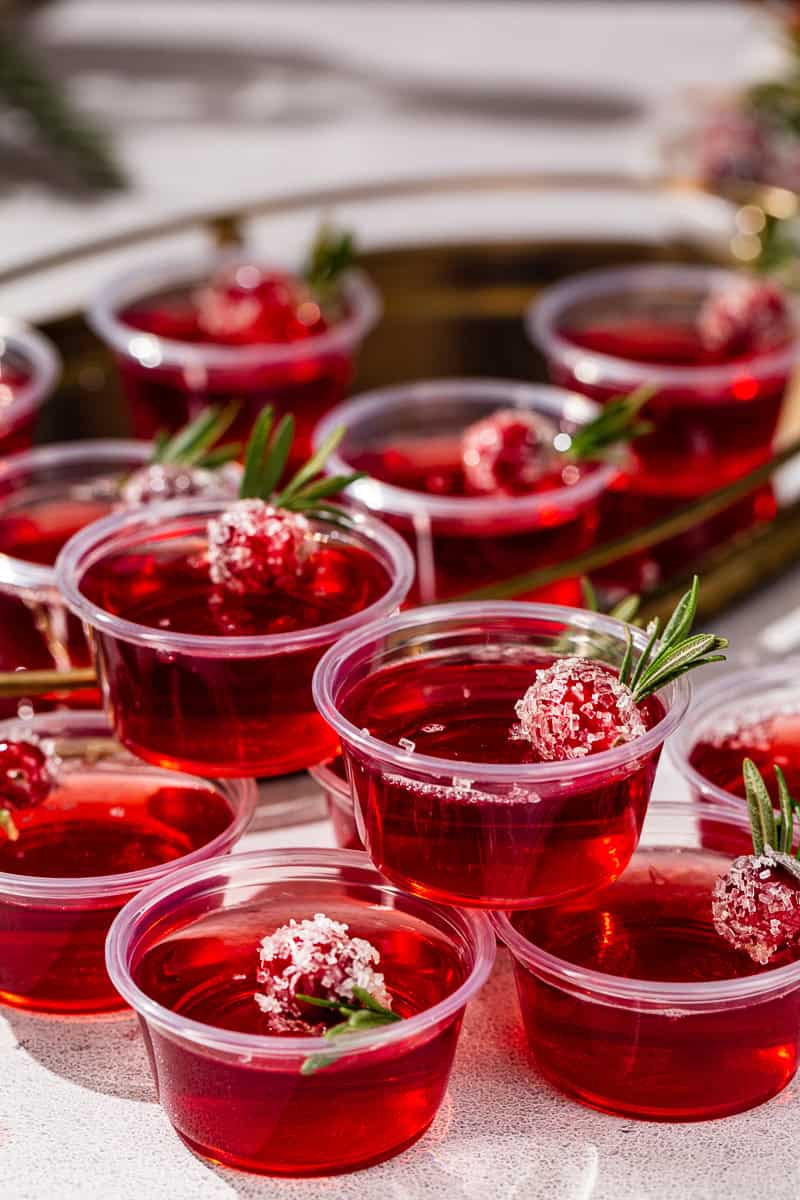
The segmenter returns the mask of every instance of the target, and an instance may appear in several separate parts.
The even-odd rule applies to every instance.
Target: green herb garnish
[[[313,512],[339,515],[337,510],[325,503],[328,498],[336,495],[356,480],[363,477],[363,472],[334,476],[322,476],[326,462],[345,434],[343,426],[334,430],[320,447],[297,471],[281,490],[276,490],[286,467],[294,435],[295,422],[291,414],[284,415],[275,427],[273,407],[267,406],[259,415],[254,425],[246,451],[244,469],[239,498],[257,498],[265,500],[276,507],[295,512]]]
[[[647,625],[648,642],[640,656],[634,662],[634,648],[630,628],[627,633],[627,646],[619,674],[620,681],[629,687],[637,704],[676,678],[702,665],[725,660],[725,656],[716,652],[728,646],[727,639],[708,634],[690,635],[696,612],[699,581],[696,575],[691,586],[677,604],[659,638],[660,621],[657,617]]]
[[[356,253],[354,237],[350,231],[338,231],[327,225],[322,224],[311,248],[303,274],[306,281],[324,307],[328,307],[335,302],[342,275],[354,266],[356,259]]]
[[[372,994],[360,987],[353,986],[354,1000],[347,1004],[297,993],[296,999],[309,1005],[335,1012],[343,1017],[342,1021],[328,1028],[323,1035],[327,1040],[398,1022],[403,1018],[381,1005]],[[339,1054],[314,1054],[305,1059],[301,1068],[301,1074],[310,1075],[336,1061]]]
[[[640,411],[654,393],[654,388],[641,386],[628,395],[616,397],[604,405],[599,415],[591,421],[577,429],[571,436],[570,446],[564,451],[565,457],[574,461],[600,460],[608,450],[621,443],[632,441],[652,431],[653,427],[651,422],[638,419]]]
[[[742,770],[754,852],[757,857],[763,854],[771,855],[796,878],[800,879],[800,846],[793,854],[794,820],[800,818],[800,807],[790,794],[783,771],[777,764],[772,765],[778,787],[779,815],[774,812],[772,801],[762,775],[754,761],[745,757],[742,766]]]
[[[172,436],[165,432],[156,434],[152,463],[215,469],[237,458],[242,448],[241,443],[216,444],[231,425],[240,410],[240,404],[233,402],[224,406],[214,405],[205,408],[192,420]]]

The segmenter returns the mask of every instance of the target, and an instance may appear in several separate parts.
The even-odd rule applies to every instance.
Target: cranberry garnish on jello
[[[768,281],[743,279],[709,295],[698,314],[698,330],[702,344],[710,354],[716,354],[725,359],[767,352],[790,341],[793,335],[793,319],[786,295],[782,289]]]
[[[743,774],[752,833],[753,853],[736,858],[726,873],[715,882],[713,897],[713,916],[717,932],[728,942],[762,966],[793,960],[800,951],[800,851],[793,848],[794,820],[799,808],[791,796],[780,766],[773,767],[779,795],[780,814],[776,817],[770,795],[760,771],[752,759],[744,759]]]
[[[0,836],[4,835],[9,841],[18,841],[19,833],[14,816],[15,811],[30,808],[42,803],[46,799],[58,777],[59,760],[50,742],[45,742],[30,733],[18,738],[0,740]]]
[[[469,603],[418,610],[347,636],[321,663],[314,684],[319,710],[339,733],[367,850],[379,869],[403,887],[441,900],[494,908],[538,906],[587,892],[615,878],[633,853],[646,811],[661,746],[684,712],[688,695],[680,677],[696,667],[721,660],[726,641],[711,634],[690,634],[698,603],[696,579],[662,630],[656,620],[643,632],[598,614],[526,604]]]
[[[334,735],[313,710],[310,676],[322,652],[352,625],[392,611],[405,596],[413,569],[408,552],[398,537],[374,521],[332,505],[331,500],[353,476],[319,477],[325,460],[341,435],[340,430],[282,485],[291,449],[295,422],[289,414],[276,423],[269,407],[257,419],[246,453],[238,498],[227,502],[203,497],[134,509],[94,525],[73,539],[59,557],[59,578],[70,607],[96,630],[97,668],[108,683],[116,730],[127,747],[149,761],[215,776],[276,775],[321,762],[337,749]]]
[[[348,925],[318,913],[312,919],[292,920],[263,939],[260,945],[258,980],[263,989],[254,996],[264,1019],[264,1032],[269,1035],[337,1038],[344,1034],[378,1027],[400,1020],[400,1015],[392,1011],[392,997],[379,970],[380,951],[364,938],[351,936]],[[301,1072],[309,1074],[334,1061],[335,1055],[314,1055],[305,1060]]]

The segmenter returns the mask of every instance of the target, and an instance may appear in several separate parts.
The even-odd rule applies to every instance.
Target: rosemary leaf
[[[293,414],[284,414],[277,426],[264,462],[259,480],[258,493],[261,497],[267,497],[272,493],[283,473],[286,466],[294,437],[295,427],[295,422]]]
[[[690,633],[696,615],[699,584],[699,577],[695,574],[690,588],[677,604],[664,630],[661,640],[661,650],[665,649],[676,644]]]
[[[640,608],[641,602],[640,596],[636,594],[631,594],[621,600],[609,610],[608,615],[627,624],[633,624]]]
[[[619,679],[623,684],[628,685],[632,666],[633,646],[633,640],[630,628],[626,629],[626,647],[619,673]]]
[[[793,839],[793,803],[783,771],[776,763],[774,771],[778,787],[778,793],[781,816],[780,824],[781,828],[781,846],[775,848],[782,849],[785,854],[791,854]]]
[[[345,433],[344,427],[337,427],[325,440],[318,449],[296,473],[277,499],[276,503],[283,506],[309,481],[321,472],[330,456],[340,443]]]
[[[212,470],[216,469],[238,459],[242,450],[242,442],[230,442],[215,448],[203,456],[198,465],[204,468]]]
[[[648,641],[639,659],[631,677],[629,686],[634,693],[639,681],[643,675],[650,661],[653,650],[660,628],[660,621],[657,616],[647,626]]]
[[[633,691],[634,700],[638,703],[668,682],[689,670],[709,662],[722,660],[723,656],[716,655],[716,651],[723,649],[728,645],[727,639],[708,634],[697,634],[661,651],[644,672]]]
[[[760,856],[764,851],[764,839],[760,811],[760,803],[759,794],[761,787],[766,790],[760,773],[754,762],[750,758],[745,758],[742,766],[748,813],[750,822],[754,853]]]
[[[255,422],[249,440],[245,458],[244,472],[240,490],[240,498],[256,498],[260,496],[260,483],[267,446],[274,420],[274,411],[272,406],[266,406],[260,413]]]
[[[640,387],[628,395],[617,397],[606,403],[598,416],[572,433],[570,446],[565,456],[575,461],[583,461],[601,458],[604,452],[621,442],[628,442],[652,431],[652,423],[637,420],[640,410],[656,390],[651,387]]]
[[[318,480],[292,495],[288,501],[284,501],[282,506],[291,509],[295,504],[304,509],[310,503],[314,503],[318,500],[336,495],[341,492],[353,482],[365,476],[360,472],[347,475],[330,476]]]
[[[588,576],[581,576],[580,583],[583,603],[583,607],[592,612],[599,612],[599,604],[597,594],[591,580]]]

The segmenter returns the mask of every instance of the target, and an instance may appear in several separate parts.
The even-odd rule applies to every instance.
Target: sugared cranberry
[[[57,761],[41,743],[32,740],[21,739],[0,741],[0,808],[23,809],[35,806],[45,800],[50,792],[56,777]]]
[[[465,482],[472,492],[480,494],[523,494],[531,488],[553,462],[553,438],[556,431],[549,423],[534,413],[516,409],[498,411],[467,428],[462,437],[462,466]]]
[[[298,994],[343,1003],[354,1000],[354,987],[362,988],[388,1010],[392,1002],[382,974],[375,969],[381,958],[377,949],[364,939],[350,936],[347,925],[317,913],[312,920],[292,920],[262,940],[259,951],[260,968],[257,977],[264,990],[255,995],[255,1000],[268,1022],[271,1033],[292,1032],[314,1033],[324,1031],[325,1025],[318,1025],[322,1010],[297,999]]]
[[[238,493],[242,469],[236,464],[230,463],[216,470],[184,466],[172,463],[153,463],[134,471],[127,479],[122,487],[121,496],[122,503],[128,507],[137,507],[146,504],[182,498],[204,498],[218,500],[235,499]]]
[[[702,341],[708,350],[730,357],[763,351],[787,341],[792,335],[792,320],[788,304],[780,288],[771,283],[743,280],[708,297],[699,314],[698,327]]]
[[[528,739],[542,762],[581,758],[633,740],[645,733],[645,726],[629,688],[604,666],[592,660],[569,656],[536,671],[534,682],[514,707],[519,723],[514,735]]]
[[[757,963],[765,966],[776,956],[800,947],[800,881],[781,864],[779,857],[766,850],[762,855],[741,856],[734,861],[726,874],[718,879],[714,887],[712,903],[713,919],[717,932],[734,947],[746,953]]]
[[[309,288],[302,280],[285,273],[264,271],[252,264],[238,264],[224,270],[206,286],[197,291],[194,298],[199,330],[211,340],[231,345],[289,343],[319,334],[327,327],[319,305]]]
[[[303,575],[313,544],[313,530],[304,515],[275,507],[262,500],[254,498],[236,501],[208,524],[208,557],[212,582],[238,595],[253,595],[276,587],[285,586]]]

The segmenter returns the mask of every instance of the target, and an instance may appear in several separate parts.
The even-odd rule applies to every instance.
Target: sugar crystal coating
[[[122,503],[127,507],[138,507],[145,504],[184,498],[204,498],[218,500],[234,500],[238,493],[242,470],[235,464],[227,464],[218,470],[211,470],[199,467],[190,467],[173,463],[151,463],[133,472],[124,483],[121,492]]]
[[[608,668],[592,660],[568,656],[536,671],[534,681],[514,707],[519,723],[514,735],[529,740],[539,759],[549,761],[581,758],[633,740],[643,735],[646,729],[631,692]]]
[[[0,741],[0,807],[22,809],[35,806],[46,799],[58,777],[60,762],[49,743],[44,742],[32,733],[18,739],[7,739]]]
[[[760,856],[748,855],[735,859],[727,872],[715,882],[712,901],[712,913],[716,931],[734,947],[746,953],[757,963],[765,966],[778,954],[800,946],[800,883],[782,866],[774,854],[768,850]]]
[[[745,279],[709,296],[699,314],[698,327],[702,341],[709,350],[721,352],[731,356],[767,350],[788,339],[792,332],[791,315],[782,291],[773,283],[757,282]]]
[[[262,500],[254,498],[236,501],[208,523],[208,559],[212,582],[240,595],[251,594],[282,586],[303,575],[313,544],[313,530],[304,515],[275,507]]]
[[[555,428],[543,418],[532,412],[520,409],[502,409],[471,425],[465,430],[462,440],[462,467],[466,484],[471,491],[482,494],[520,494],[530,489],[551,465],[554,457],[553,444]]]
[[[268,1019],[271,1033],[286,1032],[285,1024],[305,1023],[298,1032],[316,1032],[317,1026],[311,1027],[311,1014],[318,1016],[320,1011],[297,1000],[298,993],[334,1001],[346,1002],[354,999],[354,987],[362,988],[384,1007],[391,1008],[391,996],[386,987],[383,974],[376,970],[380,957],[378,950],[367,940],[349,935],[347,924],[332,919],[318,912],[312,919],[297,920],[293,919],[262,939],[259,951],[260,968],[257,977],[264,991],[255,995],[256,1003]]]

